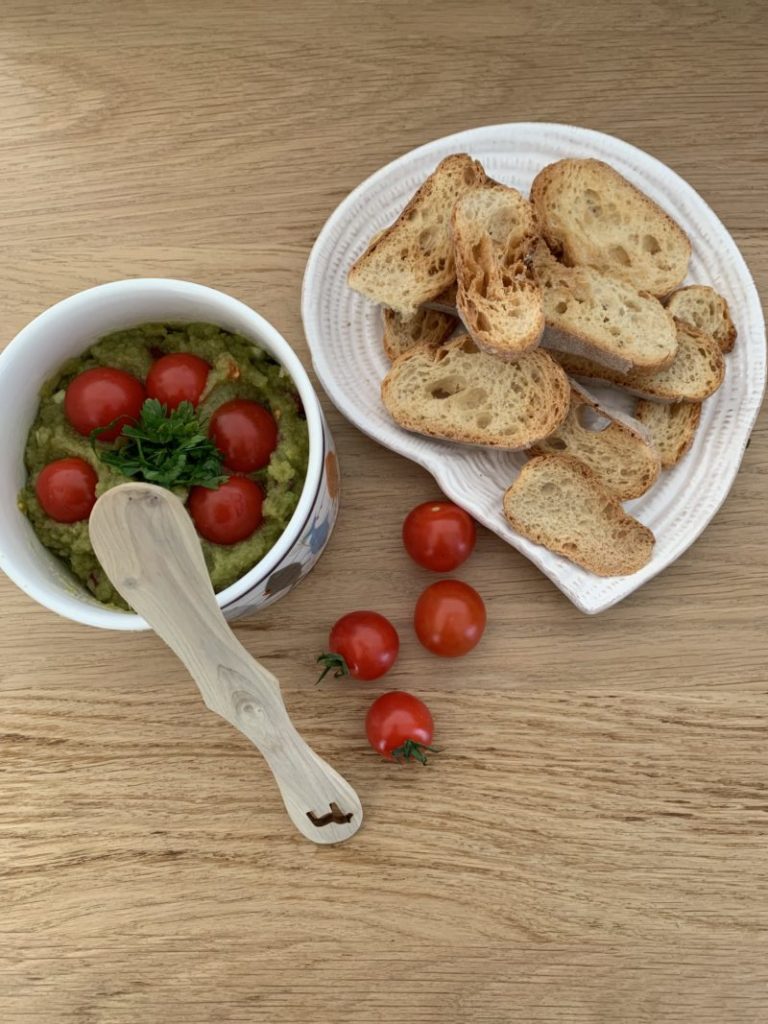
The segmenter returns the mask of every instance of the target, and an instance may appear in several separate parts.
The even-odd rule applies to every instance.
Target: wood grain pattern
[[[402,555],[398,527],[409,506],[436,493],[425,473],[358,434],[326,403],[345,478],[340,522],[320,565],[293,595],[236,627],[239,639],[280,679],[296,726],[354,785],[366,805],[366,826],[349,845],[323,850],[285,833],[279,795],[261,779],[249,742],[206,712],[184,670],[154,636],[107,635],[58,620],[0,580],[0,1010],[9,1024],[98,1024],[246,1022],[341,1024],[395,1018],[477,1024],[762,1024],[768,1016],[767,600],[768,445],[762,416],[730,498],[704,535],[675,565],[617,608],[593,620],[581,616],[526,560],[486,532],[459,575],[478,586],[488,603],[490,626],[481,646],[467,660],[444,664],[418,650],[408,613],[427,576]],[[612,132],[660,157],[693,184],[730,227],[761,289],[766,287],[768,22],[759,0],[538,4],[445,0],[275,4],[6,0],[0,20],[0,335],[4,344],[38,311],[77,289],[118,277],[158,274],[198,280],[240,296],[274,322],[309,365],[298,310],[303,263],[322,222],[349,190],[382,164],[422,142],[470,126],[515,120],[560,120]],[[394,619],[403,638],[401,658],[385,685],[413,689],[431,703],[444,753],[432,771],[411,772],[380,764],[361,736],[364,710],[383,686],[314,685],[314,660],[336,615],[371,603]]]

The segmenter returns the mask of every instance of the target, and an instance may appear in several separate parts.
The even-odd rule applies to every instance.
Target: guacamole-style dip
[[[264,493],[261,525],[246,539],[227,546],[200,538],[214,590],[223,590],[251,569],[270,550],[284,530],[298,502],[306,474],[308,458],[308,430],[297,392],[287,372],[270,356],[243,337],[207,323],[175,324],[149,323],[104,336],[78,358],[69,360],[41,389],[39,410],[29,433],[25,450],[28,481],[19,496],[19,504],[41,542],[61,559],[99,601],[123,608],[127,607],[100,566],[90,542],[87,519],[71,523],[58,522],[46,515],[34,491],[37,474],[52,461],[73,456],[85,460],[97,473],[96,496],[128,479],[120,471],[105,464],[98,456],[99,446],[72,428],[64,412],[65,389],[77,375],[96,366],[124,370],[145,383],[152,362],[164,354],[191,353],[206,361],[211,369],[196,412],[206,432],[211,416],[222,404],[238,398],[258,402],[270,411],[278,426],[278,441],[267,466],[246,476],[259,483]],[[183,501],[188,497],[183,489],[173,488]]]

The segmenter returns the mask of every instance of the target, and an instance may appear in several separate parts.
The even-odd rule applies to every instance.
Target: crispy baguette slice
[[[423,304],[423,308],[431,309],[457,316],[456,305],[457,285],[455,281],[433,299]]]
[[[393,363],[382,384],[382,401],[395,422],[406,429],[422,434],[464,443],[513,450],[526,448],[552,433],[568,414],[569,386],[564,372],[547,353],[538,349],[514,363],[506,363],[478,350],[468,335],[461,335],[434,349],[422,346],[404,354]]]
[[[655,539],[652,532],[623,510],[621,505],[587,466],[577,459],[561,455],[546,455],[531,459],[504,495],[503,508],[506,518],[517,532],[600,576],[616,576],[634,573],[647,564],[650,559]]]
[[[701,416],[701,403],[688,403],[664,404],[641,399],[636,406],[635,417],[646,426],[656,448],[660,453],[662,468],[670,468],[677,464],[692,444]]]
[[[547,329],[543,341],[544,346],[594,359],[620,372],[639,369],[645,372],[661,369],[672,362],[678,346],[673,318],[654,296],[637,291],[630,285],[587,266],[568,267],[556,261],[544,241],[539,241],[533,256],[533,271],[542,291]]]
[[[670,366],[652,375],[635,371],[623,374],[590,360],[569,353],[557,352],[552,353],[568,374],[585,381],[611,384],[638,396],[660,402],[701,402],[715,392],[720,386],[724,377],[725,367],[723,355],[714,339],[676,320],[678,347],[676,358]]]
[[[727,353],[733,349],[737,334],[737,330],[731,318],[727,301],[709,286],[693,285],[676,290],[669,298],[666,303],[667,308],[674,317],[711,336],[717,341],[722,352]]]
[[[535,207],[543,236],[553,250],[569,265],[588,265],[626,281],[639,290],[662,297],[681,284],[687,274],[691,251],[690,241],[678,224],[653,201],[607,164],[595,159],[564,159],[545,167],[536,177],[531,188],[531,199]]]
[[[452,224],[457,283],[456,304],[463,323],[478,347],[503,359],[513,361],[538,346],[544,329],[544,319],[540,289],[532,279],[526,262],[537,238],[534,214],[529,201],[516,190],[494,182],[489,182],[468,192],[457,201],[453,211]]]
[[[393,310],[384,308],[383,313],[384,330],[383,337],[383,345],[390,362],[417,345],[437,346],[450,335],[458,321],[456,317],[431,309],[421,308],[413,316],[406,318]]]
[[[661,469],[660,455],[649,441],[649,436],[644,428],[630,419],[608,411],[592,398],[583,388],[572,382],[570,406],[567,418],[549,437],[533,446],[532,451],[536,455],[561,454],[575,457],[585,464],[614,496],[623,501],[636,498],[647,492],[657,479]]]
[[[450,224],[453,207],[460,196],[483,181],[485,176],[482,166],[466,154],[460,153],[445,158],[414,195],[395,222],[373,239],[366,250],[353,265],[348,274],[348,284],[374,302],[394,309],[404,316],[412,316],[420,305],[438,295],[455,280],[455,271]]]

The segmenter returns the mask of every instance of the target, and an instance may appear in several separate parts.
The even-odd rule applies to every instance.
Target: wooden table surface
[[[399,525],[410,506],[437,493],[426,473],[360,435],[324,400],[344,468],[339,526],[318,568],[293,595],[236,627],[239,638],[282,680],[289,708],[307,739],[350,779],[366,804],[366,827],[345,847],[317,849],[293,832],[259,758],[242,737],[206,711],[184,670],[153,635],[111,635],[60,620],[0,581],[0,1017],[11,1024],[197,1024],[201,1022],[495,1022],[763,1024],[768,1018],[768,734],[766,730],[768,437],[763,417],[728,501],[694,548],[632,598],[598,618],[584,618],[521,556],[484,532],[475,555],[460,571],[487,599],[490,623],[481,647],[467,659],[445,664],[420,650],[409,627],[410,608],[426,578],[401,551]],[[310,366],[298,311],[302,272],[311,244],[334,206],[369,173],[418,144],[467,127],[516,119],[571,122],[612,133],[648,150],[682,174],[713,205],[741,247],[760,289],[766,288],[768,21],[757,0],[504,2],[253,3],[5,0],[0,25],[0,337],[4,344],[39,311],[79,289],[124,276],[164,275],[204,282],[241,298],[274,322]],[[382,685],[314,684],[313,659],[338,614],[370,604],[392,617],[402,632],[402,658]],[[361,723],[371,697],[393,686],[425,696],[435,713],[443,754],[426,770],[386,766],[365,745]]]

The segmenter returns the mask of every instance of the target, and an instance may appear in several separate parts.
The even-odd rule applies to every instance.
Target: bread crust
[[[659,403],[643,399],[638,402],[635,411],[636,418],[648,428],[660,455],[662,467],[666,469],[675,466],[692,446],[700,420],[702,407],[701,403]]]
[[[455,280],[455,267],[450,239],[450,216],[453,204],[441,214],[441,221],[423,226],[425,230],[433,230],[438,249],[428,257],[423,253],[414,253],[411,223],[448,178],[456,176],[460,179],[458,192],[469,189],[485,180],[485,173],[480,163],[465,153],[457,153],[445,158],[414,194],[394,222],[374,237],[362,255],[357,259],[348,272],[347,279],[349,286],[381,305],[389,306],[405,316],[412,316],[420,305],[439,295]],[[410,274],[410,292],[406,296],[401,282],[399,287],[391,281],[393,263]],[[381,262],[379,274],[388,281],[385,287],[381,282],[372,284],[370,277],[375,275],[375,265]]]
[[[673,316],[695,328],[713,336],[724,355],[732,351],[737,337],[737,330],[730,313],[730,309],[726,299],[709,286],[703,285],[690,285],[674,291],[666,300],[666,306]],[[697,300],[713,303],[719,310],[720,325],[710,323],[703,325],[701,316],[698,323],[695,316],[689,311],[693,299],[694,305]]]
[[[541,343],[544,347],[594,360],[623,374],[637,368],[647,373],[663,369],[674,361],[677,345],[674,322],[670,313],[649,292],[638,292],[625,282],[616,281],[591,267],[568,267],[558,262],[542,239],[536,246],[532,260],[533,271],[541,286],[546,327]],[[646,345],[639,351],[637,339],[638,328],[633,326],[630,332],[621,318],[631,315],[622,307],[617,313],[615,306],[620,301],[635,305],[643,313],[654,338],[659,339],[655,356]],[[613,301],[612,321],[605,328],[601,321],[596,329],[590,325],[583,309],[600,309],[600,319],[608,315],[608,301]],[[632,349],[620,343],[622,330],[626,339],[635,340]],[[590,301],[581,298],[589,294]],[[621,300],[615,295],[618,290]],[[616,332],[615,337],[608,328]]]
[[[649,431],[640,424],[610,411],[600,404],[584,389],[571,381],[571,399],[568,417],[552,435],[532,447],[532,453],[539,455],[560,453],[574,457],[585,464],[619,500],[630,500],[641,496],[653,486],[661,473],[661,456],[651,442]],[[596,432],[582,425],[580,413],[581,408],[587,408],[596,416],[609,421],[608,425]],[[618,461],[622,459],[622,468],[627,469],[630,465],[635,475],[616,474]]]
[[[534,213],[529,201],[516,190],[495,182],[488,181],[464,196],[454,206],[452,222],[457,284],[456,304],[461,320],[478,347],[505,360],[514,361],[538,346],[544,329],[544,319],[541,292],[530,272],[527,261],[538,237]]]
[[[404,354],[394,361],[381,386],[382,402],[398,426],[416,433],[459,443],[515,451],[524,449],[552,433],[567,415],[570,391],[566,375],[548,353],[536,349],[517,364],[500,364],[490,356],[478,350],[468,335],[460,335],[435,348],[420,346]],[[466,422],[466,417],[457,416],[462,425],[447,426],[430,415],[425,401],[415,407],[405,402],[400,391],[404,371],[412,369],[410,361],[417,361],[413,368],[440,380],[454,360],[449,358],[454,351],[468,358],[478,357],[482,360],[481,371],[487,378],[486,383],[489,391],[496,385],[503,387],[508,379],[522,377],[521,384],[526,386],[525,397],[537,399],[532,404],[536,416],[529,430],[511,438],[508,432],[494,433],[491,428],[477,429]],[[526,377],[539,379],[535,387],[526,382]],[[473,411],[483,412],[482,404]]]
[[[505,492],[502,505],[505,517],[516,532],[600,576],[606,577],[632,574],[647,564],[651,557],[655,538],[652,532],[624,510],[616,497],[607,490],[590,469],[577,459],[565,455],[542,455],[531,459],[523,468],[517,479]],[[603,528],[608,524],[618,527],[623,545],[607,547],[597,539],[590,553],[574,532],[567,536],[556,536],[548,531],[546,524],[547,504],[543,500],[534,521],[523,517],[519,505],[529,485],[535,486],[535,478],[541,475],[559,477],[578,487],[587,504],[591,500],[600,504]]]
[[[531,200],[537,212],[542,235],[551,249],[569,265],[587,264],[614,275],[658,297],[663,297],[681,284],[687,274],[691,251],[690,241],[683,230],[671,216],[649,197],[608,164],[596,159],[566,158],[546,166],[538,173],[531,186]],[[550,203],[549,190],[555,188],[572,174],[591,176],[594,183],[601,182],[606,192],[619,196],[655,223],[657,234],[665,235],[675,251],[669,255],[669,269],[654,266],[639,237],[632,239],[632,233],[618,228],[615,223],[610,228],[611,246],[598,246],[595,232],[589,232],[575,219],[569,224],[556,224]],[[626,266],[610,253],[613,247],[623,249]],[[643,230],[643,238],[652,236]]]
[[[436,346],[449,337],[458,322],[458,317],[431,309],[421,308],[411,317],[405,318],[391,309],[384,308],[382,317],[384,326],[382,342],[386,356],[392,361],[412,348],[420,344]]]
[[[635,371],[620,373],[590,360],[559,351],[552,351],[553,355],[569,375],[583,381],[599,384],[610,384],[638,397],[666,403],[703,401],[720,387],[724,378],[725,362],[719,347],[711,337],[679,321],[675,321],[678,337],[678,354],[675,361],[668,367],[654,374],[646,374]],[[699,375],[696,385],[685,381],[677,374],[677,360],[682,367],[689,356],[696,362]]]

